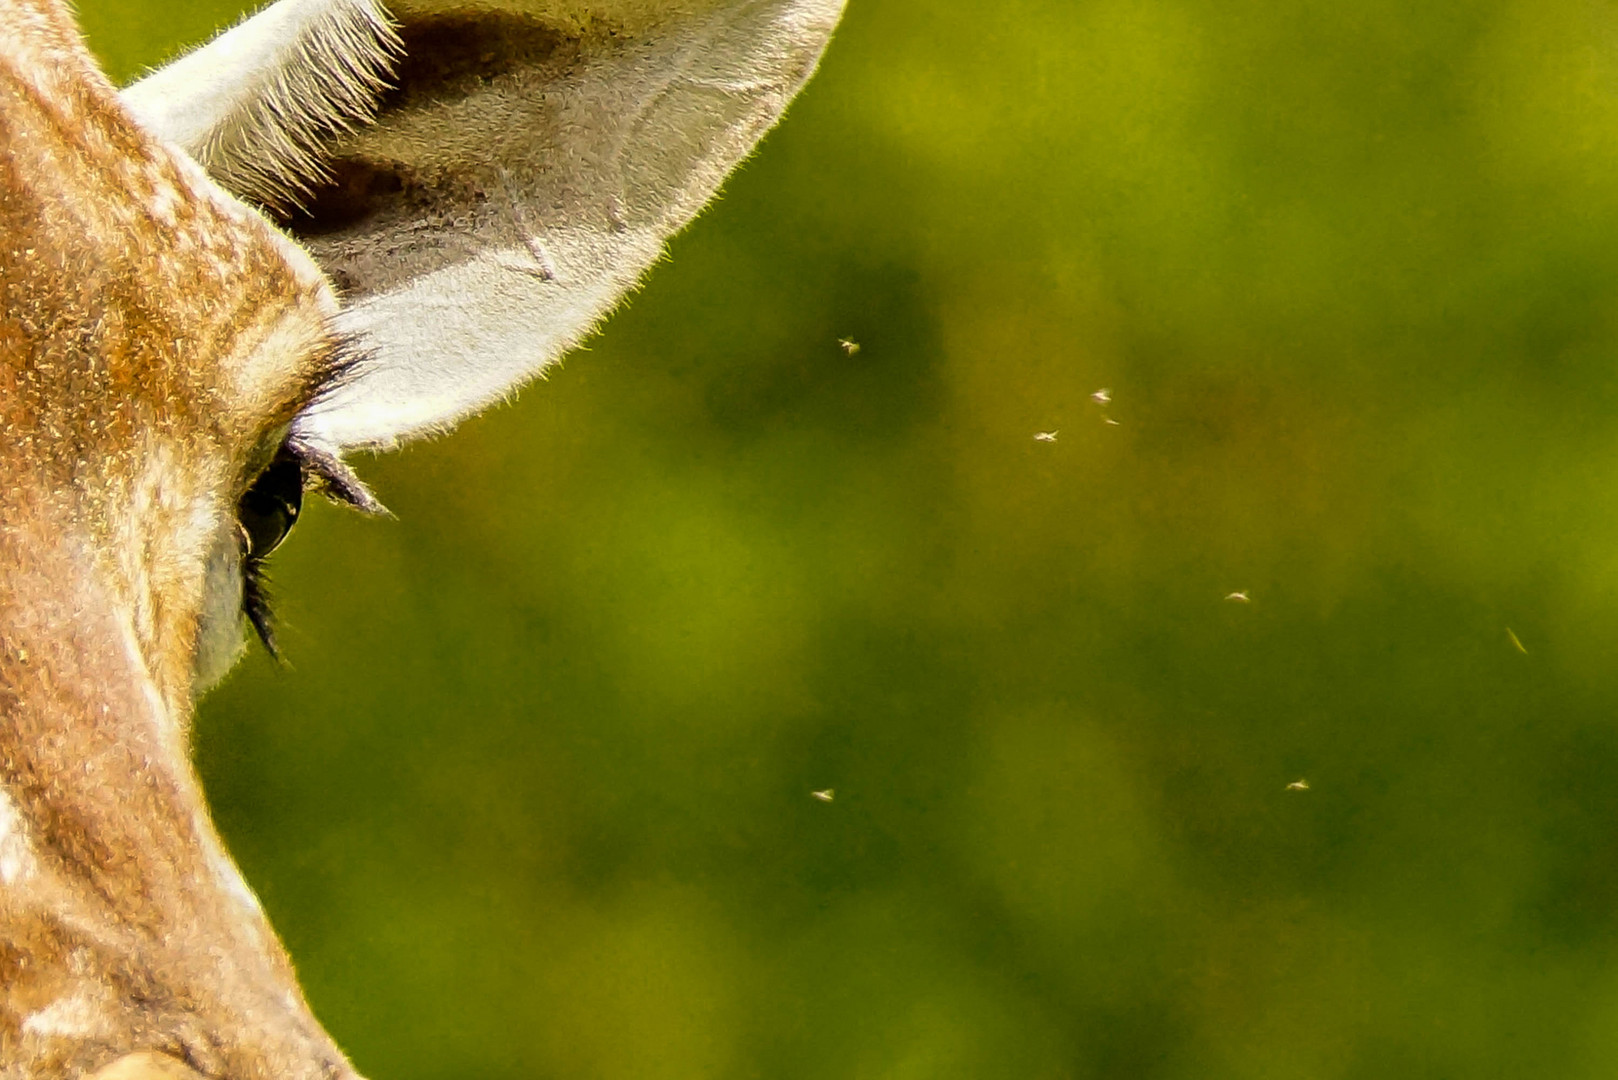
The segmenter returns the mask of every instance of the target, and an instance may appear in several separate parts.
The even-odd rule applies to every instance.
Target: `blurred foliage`
[[[855,0],[821,72],[783,125],[601,336],[548,381],[448,438],[361,463],[398,522],[314,507],[275,564],[290,668],[255,657],[202,706],[198,754],[223,829],[294,953],[317,1010],[364,1071],[379,1078],[909,1078],[1610,1076],[1618,1065],[1618,7],[1605,0],[1326,3],[1319,0]],[[209,0],[85,0],[86,32],[121,79],[237,13]]]

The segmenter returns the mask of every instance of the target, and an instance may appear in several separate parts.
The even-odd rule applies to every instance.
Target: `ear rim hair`
[[[184,149],[219,185],[238,197],[279,212],[295,208],[317,185],[329,181],[325,150],[332,139],[370,122],[402,48],[390,16],[377,0],[282,0],[216,36],[210,43],[156,70],[120,93],[143,127]]]

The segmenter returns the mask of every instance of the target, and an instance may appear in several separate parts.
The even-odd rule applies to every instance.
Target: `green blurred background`
[[[447,438],[359,464],[400,520],[375,521],[316,505],[275,562],[289,668],[255,656],[202,706],[198,755],[223,830],[293,952],[319,1015],[376,1080],[544,1078],[1612,1077],[1618,1058],[1618,5],[1587,0],[1411,4],[1309,0],[854,0],[819,75],[779,129],[602,335],[550,379]],[[86,32],[120,80],[235,17],[238,5],[206,0],[84,0]]]

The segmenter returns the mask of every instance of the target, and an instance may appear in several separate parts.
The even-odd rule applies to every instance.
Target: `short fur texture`
[[[258,449],[304,405],[335,306],[325,281],[259,217],[218,190],[193,163],[143,134],[90,61],[57,0],[0,0],[0,293],[0,702],[0,840],[11,857],[0,861],[0,1077],[74,1077],[135,1049],[167,1050],[209,1076],[305,1077],[346,1075],[348,1066],[304,1006],[285,956],[219,843],[188,761],[192,674],[207,554],[231,528],[230,509]]]

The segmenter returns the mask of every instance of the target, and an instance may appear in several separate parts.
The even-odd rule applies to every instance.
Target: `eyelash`
[[[289,442],[283,444],[269,465],[257,476],[238,502],[236,512],[242,571],[241,609],[269,653],[279,659],[274,633],[274,622],[267,585],[266,559],[288,536],[300,516],[307,473],[303,462]]]
[[[291,437],[284,443],[272,461],[255,479],[238,502],[236,512],[242,571],[241,609],[270,655],[280,657],[274,633],[274,618],[267,572],[267,559],[291,531],[301,513],[303,492],[314,491],[366,514],[386,516],[389,512],[338,455]]]
[[[275,623],[267,567],[268,556],[286,539],[301,513],[303,492],[311,490],[370,515],[389,513],[338,454],[306,442],[294,435],[283,443],[268,466],[257,475],[237,503],[236,515],[241,557],[241,611],[272,658],[281,659],[273,628]],[[332,392],[368,360],[367,354],[352,337],[333,334],[334,345],[320,366],[305,398],[312,404]]]
[[[282,656],[275,637],[275,618],[268,586],[265,557],[247,555],[242,562],[242,593],[241,610],[269,655],[276,660],[281,660]]]

